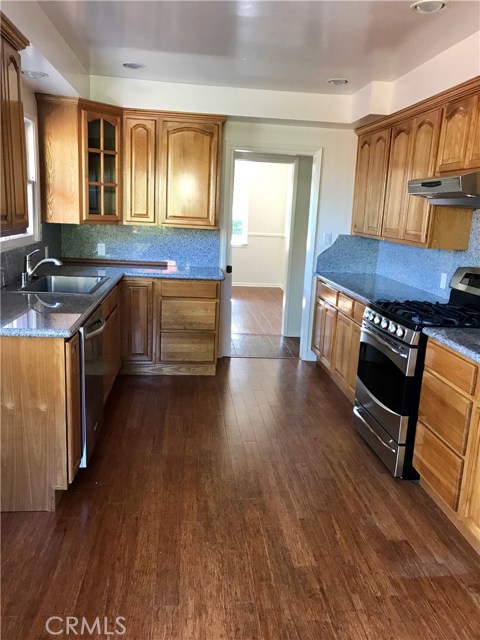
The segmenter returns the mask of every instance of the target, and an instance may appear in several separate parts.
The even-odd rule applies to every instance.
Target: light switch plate
[[[97,246],[97,255],[100,256],[105,256],[106,248],[105,243],[98,243]]]
[[[440,282],[440,287],[441,289],[445,289],[447,284],[447,273],[443,272],[441,275]]]

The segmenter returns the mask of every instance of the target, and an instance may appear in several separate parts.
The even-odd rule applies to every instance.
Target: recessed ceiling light
[[[23,70],[22,73],[26,78],[33,79],[39,79],[49,77],[49,74],[45,73],[46,72],[37,71]]]
[[[145,65],[140,63],[128,62],[124,63],[123,62],[123,67],[134,70],[145,68]]]
[[[435,13],[443,10],[448,7],[446,2],[439,0],[420,0],[414,3],[409,7],[413,10],[419,13],[428,14]]]
[[[348,80],[344,78],[332,78],[327,80],[328,83],[335,86],[339,86],[344,85],[348,83]]]

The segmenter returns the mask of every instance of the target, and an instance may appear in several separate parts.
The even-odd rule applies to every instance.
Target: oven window
[[[360,353],[358,371],[359,378],[375,398],[392,411],[401,415],[409,415],[412,402],[410,390],[413,385],[413,378],[409,378],[383,353],[371,345],[362,342],[360,346]]]

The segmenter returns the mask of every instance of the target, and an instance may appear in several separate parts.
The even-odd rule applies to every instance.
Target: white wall
[[[236,170],[242,172],[246,181],[245,187],[248,191],[248,245],[232,248],[233,285],[273,286],[285,289],[286,227],[286,217],[290,193],[289,188],[292,178],[293,165],[236,160]]]

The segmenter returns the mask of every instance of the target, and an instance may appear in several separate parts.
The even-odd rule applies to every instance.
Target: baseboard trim
[[[235,287],[243,287],[266,288],[278,288],[284,291],[284,286],[279,284],[267,283],[250,283],[236,282],[232,282],[232,286]]]

